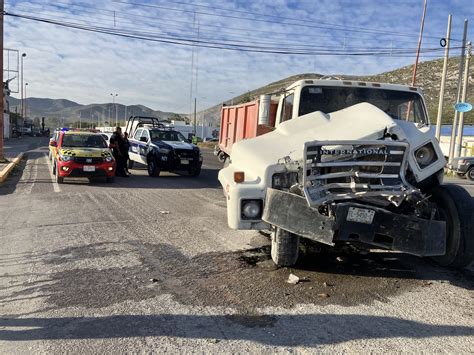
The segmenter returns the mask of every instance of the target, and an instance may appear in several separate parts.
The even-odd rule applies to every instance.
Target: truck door
[[[280,98],[280,101],[278,107],[276,121],[276,126],[280,124],[293,118],[294,104],[294,99],[295,95],[294,92],[288,92]]]

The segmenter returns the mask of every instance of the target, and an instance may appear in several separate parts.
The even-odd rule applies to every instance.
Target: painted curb
[[[23,157],[23,155],[25,154],[21,153],[18,155],[13,159],[10,162],[0,173],[0,183],[3,183],[7,178],[10,173],[13,169],[15,165],[18,165]]]

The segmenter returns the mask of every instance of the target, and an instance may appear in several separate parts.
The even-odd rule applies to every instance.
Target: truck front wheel
[[[295,264],[298,258],[299,252],[299,236],[293,234],[287,231],[277,227],[275,227],[272,236],[271,251],[271,255],[272,259],[276,265],[281,266],[291,266]]]
[[[438,208],[438,218],[446,222],[446,254],[442,256],[433,257],[434,261],[443,266],[453,268],[461,268],[471,263],[474,256],[474,205],[473,200],[469,193],[462,187],[455,185],[440,185],[433,190],[431,200],[437,204]]]
[[[222,151],[220,151],[217,156],[217,157],[219,161],[219,162],[224,163],[226,160],[227,154]]]

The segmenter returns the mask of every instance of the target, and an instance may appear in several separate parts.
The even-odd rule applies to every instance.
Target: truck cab
[[[272,259],[279,265],[292,265],[297,261],[300,238],[335,248],[349,244],[362,248],[378,247],[424,256],[436,257],[448,266],[464,264],[472,255],[472,249],[452,248],[452,244],[460,245],[473,236],[448,229],[454,224],[446,221],[447,215],[454,214],[458,217],[466,214],[460,210],[448,211],[446,206],[457,200],[472,205],[472,200],[465,190],[442,185],[445,161],[438,143],[430,131],[428,115],[421,89],[402,85],[336,80],[300,80],[277,93],[266,95],[256,101],[254,110],[259,117],[247,118],[244,126],[249,133],[249,122],[255,122],[254,135],[239,140],[239,122],[237,113],[221,131],[221,143],[226,144],[229,164],[218,173],[226,196],[229,227],[236,229],[270,230],[272,234]],[[229,117],[239,109],[230,107]]]

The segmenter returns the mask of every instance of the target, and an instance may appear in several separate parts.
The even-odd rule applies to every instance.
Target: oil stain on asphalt
[[[270,259],[269,246],[243,251],[222,253],[208,253],[189,258],[184,255],[176,248],[167,244],[145,244],[133,240],[127,243],[130,251],[116,250],[113,243],[102,243],[60,250],[43,258],[44,262],[54,265],[133,252],[137,253],[141,264],[129,267],[102,269],[89,268],[69,269],[50,274],[47,282],[32,285],[24,284],[24,290],[12,293],[9,298],[19,297],[38,292],[46,296],[47,302],[57,308],[80,306],[91,308],[100,308],[126,301],[142,301],[163,294],[171,294],[176,301],[186,305],[199,306],[228,307],[234,309],[236,314],[229,317],[235,322],[251,327],[265,327],[274,323],[274,317],[260,315],[257,309],[268,306],[291,308],[298,304],[316,304],[320,305],[335,304],[346,306],[371,303],[375,301],[386,302],[397,294],[414,291],[419,287],[426,285],[426,279],[435,275],[439,276],[439,270],[421,274],[417,267],[405,260],[407,256],[383,252],[366,255],[353,254],[339,255],[309,255],[293,268],[277,268]],[[298,276],[300,281],[295,285],[287,282],[290,273]]]

